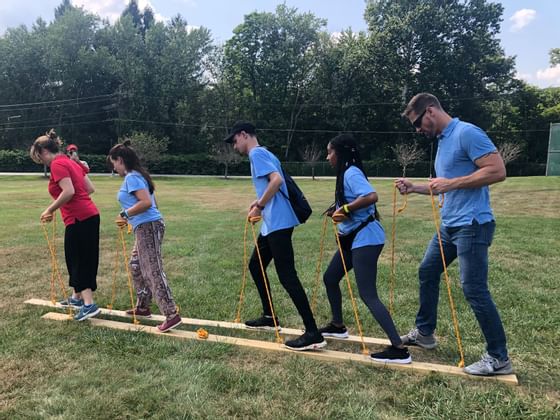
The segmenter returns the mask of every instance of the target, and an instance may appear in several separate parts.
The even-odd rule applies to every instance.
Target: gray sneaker
[[[403,345],[412,345],[419,346],[426,349],[433,349],[437,346],[437,342],[434,334],[426,335],[422,335],[417,328],[414,328],[409,331],[409,333],[401,337]]]
[[[486,376],[501,375],[511,374],[513,370],[511,362],[509,358],[503,361],[501,361],[491,356],[487,352],[482,356],[481,360],[466,367],[464,369],[465,372],[472,375]]]

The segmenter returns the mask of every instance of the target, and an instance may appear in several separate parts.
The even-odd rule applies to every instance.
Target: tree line
[[[312,161],[320,158],[328,140],[340,132],[352,132],[358,138],[365,160],[394,159],[398,146],[414,143],[427,160],[434,144],[416,133],[400,115],[411,95],[426,90],[438,96],[449,113],[485,128],[496,143],[513,145],[522,151],[519,162],[546,162],[550,122],[560,122],[560,88],[537,89],[515,78],[515,58],[506,56],[498,40],[503,11],[501,4],[482,0],[370,0],[365,3],[364,16],[368,30],[360,33],[347,30],[335,35],[327,33],[325,19],[280,4],[274,12],[254,12],[246,15],[228,40],[218,46],[207,28],[191,29],[179,14],[168,22],[157,22],[151,9],[140,10],[135,0],[130,1],[117,21],[112,24],[64,0],[56,9],[51,24],[39,18],[30,28],[23,26],[7,29],[0,41],[0,149],[27,149],[35,137],[52,127],[86,153],[102,154],[123,137],[145,139],[160,153],[216,155],[225,161],[235,162],[220,142],[236,119],[250,119],[257,125],[262,142],[285,161]],[[559,62],[559,49],[551,50],[551,64]]]

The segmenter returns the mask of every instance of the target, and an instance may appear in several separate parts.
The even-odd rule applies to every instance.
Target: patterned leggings
[[[144,223],[135,228],[135,242],[130,261],[134,285],[137,295],[137,307],[142,308],[149,308],[153,296],[161,313],[168,319],[173,318],[177,313],[177,309],[165,274],[163,270],[161,248],[163,238],[165,230],[165,226],[162,220]]]

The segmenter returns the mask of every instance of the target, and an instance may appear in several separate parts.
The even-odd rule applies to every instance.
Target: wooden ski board
[[[252,331],[264,331],[262,330],[247,328],[244,323],[208,320],[182,317],[183,323],[189,325],[216,327]],[[35,305],[63,309],[67,309],[56,302],[54,305],[51,301],[39,299],[29,299],[24,303]],[[123,317],[131,320],[133,316],[127,315],[125,311],[115,310],[104,308],[100,308],[103,315],[119,317]],[[391,345],[390,340],[371,337],[364,337],[365,344],[386,345]],[[302,334],[304,330],[289,328],[281,327],[280,334],[285,335],[298,336]],[[347,342],[352,342],[361,343],[360,336],[350,335],[345,339],[330,337],[325,337],[329,340],[337,340]],[[145,319],[161,322],[165,322],[165,317],[161,315],[152,314],[151,318],[137,317],[138,321],[147,320]]]
[[[409,364],[393,364],[376,362],[367,356],[358,354],[327,350],[295,352],[278,343],[210,334],[206,339],[199,338],[197,333],[183,330],[172,330],[166,333],[162,333],[155,327],[127,323],[96,318],[92,318],[88,320],[92,326],[128,331],[141,332],[179,339],[190,339],[235,345],[256,349],[296,354],[321,360],[342,362],[349,361],[394,369],[428,374],[433,372],[464,377],[470,379],[487,380],[503,382],[509,385],[519,385],[515,374],[488,377],[482,376],[474,376],[464,373],[462,369],[454,366],[449,366],[430,363],[416,362]],[[43,319],[61,321],[69,321],[68,314],[50,312],[42,316]]]

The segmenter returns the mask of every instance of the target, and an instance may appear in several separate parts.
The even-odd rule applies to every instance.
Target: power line
[[[414,130],[406,131],[392,131],[370,130],[340,130],[318,129],[301,129],[279,128],[262,128],[258,127],[257,131],[263,132],[284,132],[319,133],[334,134],[344,132],[344,133],[361,134],[418,134]],[[224,125],[196,124],[189,124],[168,122],[148,120],[114,118],[113,121],[121,122],[140,123],[169,126],[197,128],[223,129]],[[512,133],[535,132],[548,132],[548,129],[533,129],[531,130],[487,130],[486,133]]]
[[[70,99],[53,100],[49,101],[35,102],[31,102],[15,104],[8,104],[0,105],[0,109],[24,107],[33,105],[54,104],[58,105],[64,103],[71,102],[75,102],[79,103],[80,101],[84,101],[89,99],[100,98],[108,98],[117,95],[117,93],[108,94],[100,95],[85,97],[77,97]]]
[[[113,98],[102,98],[100,99],[95,99],[80,101],[69,102],[61,104],[57,104],[34,106],[24,107],[20,108],[0,109],[0,111],[5,113],[10,112],[10,113],[15,112],[26,111],[45,110],[55,108],[61,108],[65,107],[86,105],[106,102],[110,99],[113,100]]]
[[[52,121],[54,117],[49,117],[47,118],[40,119],[34,120],[21,120],[0,124],[5,126],[10,125],[21,125],[30,123],[34,123],[44,121]],[[61,116],[60,118],[66,120],[70,118],[77,118],[85,116],[96,115],[101,114],[105,114],[108,112],[106,111],[96,111],[98,112],[94,112],[79,114]],[[13,128],[17,128],[19,127],[15,127]]]
[[[43,129],[53,127],[59,127],[76,125],[93,124],[99,124],[107,122],[112,122],[116,119],[106,119],[104,120],[97,120],[78,122],[63,123],[59,124],[57,122],[50,124],[45,124],[36,126],[28,127],[8,127],[4,128],[4,132],[20,130]]]

